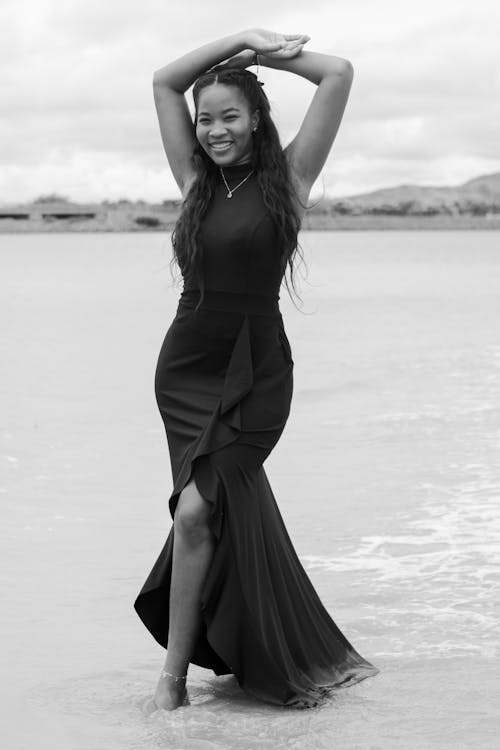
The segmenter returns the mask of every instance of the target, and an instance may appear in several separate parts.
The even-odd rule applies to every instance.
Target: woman
[[[153,699],[144,706],[145,712],[188,705],[186,678],[189,662],[214,670],[217,675],[233,673],[244,691],[256,698],[279,705],[314,706],[336,686],[352,684],[379,671],[359,655],[336,626],[319,599],[292,546],[262,465],[279,438],[288,419],[293,389],[293,358],[278,304],[280,285],[297,249],[297,236],[309,193],[324,164],[338,130],[352,82],[352,65],[345,59],[302,50],[310,37],[252,29],[214,41],[181,57],[156,72],[153,84],[161,134],[168,160],[183,197],[182,211],[173,234],[174,257],[182,271],[184,286],[175,317],[165,337],[156,369],[155,393],[167,436],[174,486],[168,505],[174,522],[164,546],[134,605],[138,614],[155,639],[168,650]],[[283,151],[261,83],[246,68],[255,63],[302,75],[318,86],[297,136]],[[194,82],[195,124],[193,125],[184,94]]]

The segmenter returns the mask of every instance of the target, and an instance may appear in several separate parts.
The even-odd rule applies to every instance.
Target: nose
[[[217,138],[223,135],[227,135],[227,129],[223,123],[214,123],[211,127],[209,131],[209,137]]]

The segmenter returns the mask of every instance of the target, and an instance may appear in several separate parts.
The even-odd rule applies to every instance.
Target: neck
[[[251,160],[247,160],[249,161],[235,163],[224,165],[219,165],[219,168],[222,169],[227,170],[233,168],[251,168]]]

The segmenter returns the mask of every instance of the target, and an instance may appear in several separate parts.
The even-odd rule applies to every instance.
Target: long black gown
[[[204,585],[201,603],[203,626],[190,662],[215,671],[217,675],[233,673],[242,689],[252,696],[277,705],[314,706],[335,687],[351,685],[380,671],[354,649],[324,608],[293,547],[262,464],[282,435],[289,414],[293,388],[293,358],[279,307],[279,293],[282,277],[277,238],[254,173],[229,199],[221,178],[201,227],[204,256],[205,298],[202,309],[193,312],[200,295],[195,281],[187,273],[175,317],[169,327],[160,352],[155,377],[155,394],[167,437],[173,481],[169,505],[172,520],[180,493],[193,475],[200,494],[212,505],[210,527],[216,538],[215,552]],[[158,643],[167,648],[174,525],[134,604],[136,612]],[[223,168],[228,184],[233,188],[249,173],[249,164]]]

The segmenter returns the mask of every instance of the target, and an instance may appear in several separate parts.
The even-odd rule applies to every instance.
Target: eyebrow
[[[233,111],[239,112],[239,109],[236,107],[230,107],[223,110],[222,111],[223,115],[224,114],[228,112]],[[202,111],[201,113],[200,111],[198,116],[206,115],[210,115],[210,113],[205,111]]]

